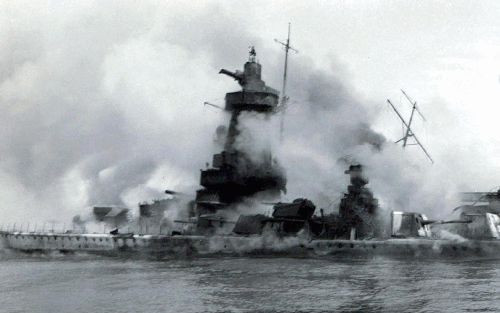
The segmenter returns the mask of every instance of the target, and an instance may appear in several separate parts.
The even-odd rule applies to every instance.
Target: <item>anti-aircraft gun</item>
[[[309,227],[309,223],[313,215],[316,208],[312,201],[303,198],[299,198],[290,203],[276,202],[278,203],[264,203],[273,205],[273,211],[272,216],[266,216],[261,214],[251,215],[240,215],[234,227],[233,232],[242,235],[248,235],[261,234],[266,226],[278,236],[295,235],[300,231]]]
[[[290,203],[268,203],[274,205],[272,217],[267,217],[263,215],[242,215],[237,222],[233,231],[238,234],[260,234],[267,224],[279,235],[294,235],[304,228],[313,238],[334,239],[359,239],[370,238],[379,236],[383,226],[377,218],[378,200],[374,198],[372,193],[366,186],[369,180],[362,174],[362,165],[352,165],[344,173],[349,174],[351,183],[348,187],[348,193],[344,194],[339,207],[339,214],[324,215],[322,208],[319,216],[314,215],[316,207],[309,199],[297,199]]]
[[[461,192],[460,196],[462,204],[454,209],[453,212],[459,212],[459,220],[455,221],[454,225],[445,225],[439,228],[433,226],[433,231],[445,230],[451,233],[457,234],[468,239],[485,240],[496,239],[500,239],[500,190],[487,192]]]

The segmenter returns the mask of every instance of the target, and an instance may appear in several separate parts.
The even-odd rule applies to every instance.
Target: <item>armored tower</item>
[[[340,220],[343,221],[343,226],[341,232],[343,236],[349,236],[349,232],[353,229],[355,229],[355,236],[359,238],[372,237],[379,231],[377,224],[376,217],[378,206],[378,200],[374,198],[372,192],[365,186],[368,184],[368,180],[363,174],[362,169],[362,165],[351,165],[345,173],[350,176],[350,184],[348,187],[348,192],[341,200],[339,210]]]
[[[225,110],[231,114],[230,122],[226,137],[223,152],[213,155],[212,167],[201,171],[200,183],[204,188],[197,191],[196,202],[196,214],[213,213],[218,210],[230,207],[246,198],[261,192],[265,192],[269,195],[277,197],[281,191],[285,191],[286,179],[283,169],[272,156],[271,151],[263,151],[262,161],[257,163],[248,153],[237,147],[236,140],[239,135],[238,122],[241,112],[253,112],[262,113],[267,117],[274,112],[278,104],[279,92],[265,84],[261,77],[261,66],[256,60],[255,50],[252,46],[249,55],[249,59],[244,65],[244,71],[231,72],[222,68],[219,73],[227,75],[235,79],[242,88],[241,91],[227,93],[225,97]]]

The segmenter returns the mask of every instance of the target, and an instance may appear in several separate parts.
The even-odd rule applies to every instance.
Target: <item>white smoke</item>
[[[241,69],[248,45],[256,45],[259,57],[263,56],[263,79],[276,88],[281,80],[282,59],[269,38],[260,38],[238,16],[216,4],[190,5],[189,10],[181,4],[148,2],[103,3],[95,1],[65,4],[15,1],[0,3],[0,114],[0,121],[3,126],[0,136],[0,205],[4,221],[44,220],[55,217],[68,220],[86,207],[98,203],[134,206],[145,198],[160,197],[165,188],[193,193],[199,182],[199,171],[216,151],[212,139],[217,125],[228,125],[227,116],[201,104],[208,100],[221,104],[224,93],[238,88],[234,82],[216,74],[221,67]],[[421,211],[438,215],[450,208],[454,192],[486,178],[476,173],[476,167],[466,162],[485,155],[484,145],[472,135],[456,147],[444,144],[438,160],[445,161],[432,166],[395,146],[373,128],[380,115],[379,99],[368,100],[358,95],[338,66],[318,66],[303,53],[291,59],[288,90],[292,100],[286,114],[284,143],[274,153],[288,172],[288,201],[298,197],[308,197],[320,207],[333,210],[348,183],[348,177],[343,173],[348,164],[339,160],[350,158],[364,164],[374,194],[386,208]],[[263,127],[260,118],[244,122],[257,140],[250,149],[274,146],[278,133],[277,122]],[[462,126],[445,109],[438,122],[446,125],[446,139]],[[442,138],[443,128],[436,122],[432,138]],[[484,174],[494,160],[485,158],[480,173]],[[492,175],[487,180],[491,187],[496,178]]]
[[[242,112],[238,117],[238,135],[233,146],[238,150],[244,152],[250,159],[250,161],[256,164],[263,164],[270,161],[267,159],[272,156],[272,152],[279,146],[279,121],[276,115],[252,112]]]
[[[225,123],[225,116],[202,106],[204,100],[221,96],[227,88],[227,81],[219,78],[212,62],[221,56],[215,51],[205,52],[194,50],[177,34],[190,28],[184,23],[172,28],[164,21],[172,22],[179,13],[174,10],[160,10],[155,3],[145,3],[138,9],[134,3],[123,3],[119,8],[99,3],[74,3],[68,6],[2,2],[0,24],[3,41],[0,47],[0,116],[4,127],[0,137],[0,174],[0,202],[3,220],[41,220],[49,218],[68,218],[94,204],[124,204],[132,208],[144,197],[161,197],[165,188],[194,193],[199,181],[199,171],[214,151],[211,139],[217,125]]]

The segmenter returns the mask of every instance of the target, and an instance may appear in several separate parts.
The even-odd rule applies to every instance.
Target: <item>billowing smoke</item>
[[[252,112],[241,112],[238,118],[238,136],[235,140],[234,147],[238,150],[244,152],[254,164],[264,164],[269,161],[268,158],[271,157],[271,152],[279,146],[279,126],[276,115]]]
[[[377,114],[369,105],[356,97],[341,78],[335,75],[335,70],[316,69],[308,60],[300,59],[294,61],[294,70],[301,76],[292,76],[290,88],[294,94],[285,116],[284,142],[280,154],[288,173],[290,196],[300,195],[313,199],[321,208],[330,209],[337,205],[342,192],[346,190],[348,180],[343,171],[348,168],[349,163],[360,162],[358,152],[361,147],[365,147],[368,154],[379,153],[384,148],[386,140],[383,136],[372,129],[370,125]]]
[[[234,82],[217,74],[220,67],[241,69],[249,44],[256,45],[259,58],[263,55],[263,79],[274,88],[279,86],[282,60],[270,43],[265,45],[238,16],[211,4],[190,7],[189,15],[183,5],[148,3],[114,3],[89,2],[64,5],[17,1],[0,4],[0,122],[3,126],[0,135],[0,205],[4,221],[39,220],[54,218],[68,219],[94,204],[112,204],[133,207],[140,201],[161,196],[165,188],[194,194],[199,182],[199,171],[221,147],[212,142],[218,125],[228,125],[227,116],[214,108],[202,105],[207,100],[221,105],[224,93],[238,88]],[[456,189],[450,170],[434,172],[428,165],[417,165],[398,147],[389,142],[371,126],[378,115],[377,106],[355,94],[336,67],[317,68],[313,61],[294,56],[291,62],[288,91],[292,99],[286,113],[284,141],[274,152],[288,173],[288,200],[298,197],[308,197],[320,207],[334,208],[349,182],[343,172],[349,163],[343,160],[353,160],[364,164],[374,193],[384,205],[395,209],[438,210]],[[256,128],[263,120],[257,116],[241,124],[254,129],[256,138],[261,138],[253,148],[274,147],[278,137],[279,116],[272,117],[269,126]]]
[[[175,7],[158,8],[156,4],[123,4],[118,8],[95,2],[65,6],[24,3],[3,3],[0,31],[4,39],[0,47],[0,117],[3,129],[0,135],[0,202],[3,220],[41,220],[49,218],[68,218],[94,204],[112,204],[133,207],[140,201],[162,196],[162,190],[166,188],[193,193],[198,184],[199,172],[214,151],[212,139],[217,125],[226,123],[224,114],[203,106],[203,100],[221,98],[229,83],[216,75],[224,55],[243,55],[226,46],[214,51],[209,48],[219,29],[208,30],[200,24],[205,40],[195,38],[202,33],[192,34],[192,24],[173,23],[179,14]],[[215,25],[204,13],[192,12],[203,23]],[[220,23],[235,23],[226,16],[220,16]],[[191,47],[192,40],[199,41],[199,47]],[[247,40],[239,45],[245,52]]]
[[[389,216],[389,210],[419,211],[435,216],[445,216],[456,201],[457,185],[456,176],[447,176],[443,170],[433,167],[424,159],[414,158],[415,153],[406,152],[373,129],[372,125],[379,115],[379,107],[372,102],[357,95],[355,89],[338,74],[343,72],[341,68],[317,69],[307,60],[299,59],[294,62],[294,71],[301,75],[292,75],[291,89],[294,93],[292,102],[289,106],[286,116],[285,140],[279,154],[288,174],[289,200],[298,197],[308,197],[328,212],[335,211],[342,195],[347,190],[348,178],[343,172],[350,164],[359,163],[364,164],[365,174],[370,180],[368,187],[374,191],[375,197],[379,198],[384,214]]]

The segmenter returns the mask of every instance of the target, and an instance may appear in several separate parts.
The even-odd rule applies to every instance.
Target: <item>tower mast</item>
[[[288,23],[288,34],[287,38],[286,43],[280,41],[276,39],[274,41],[284,46],[285,51],[285,55],[284,72],[283,76],[282,95],[279,108],[281,112],[280,129],[280,140],[283,141],[284,118],[288,99],[286,95],[287,70],[288,64],[288,54],[290,49],[298,54],[298,50],[294,49],[290,44],[290,33],[291,23]]]

